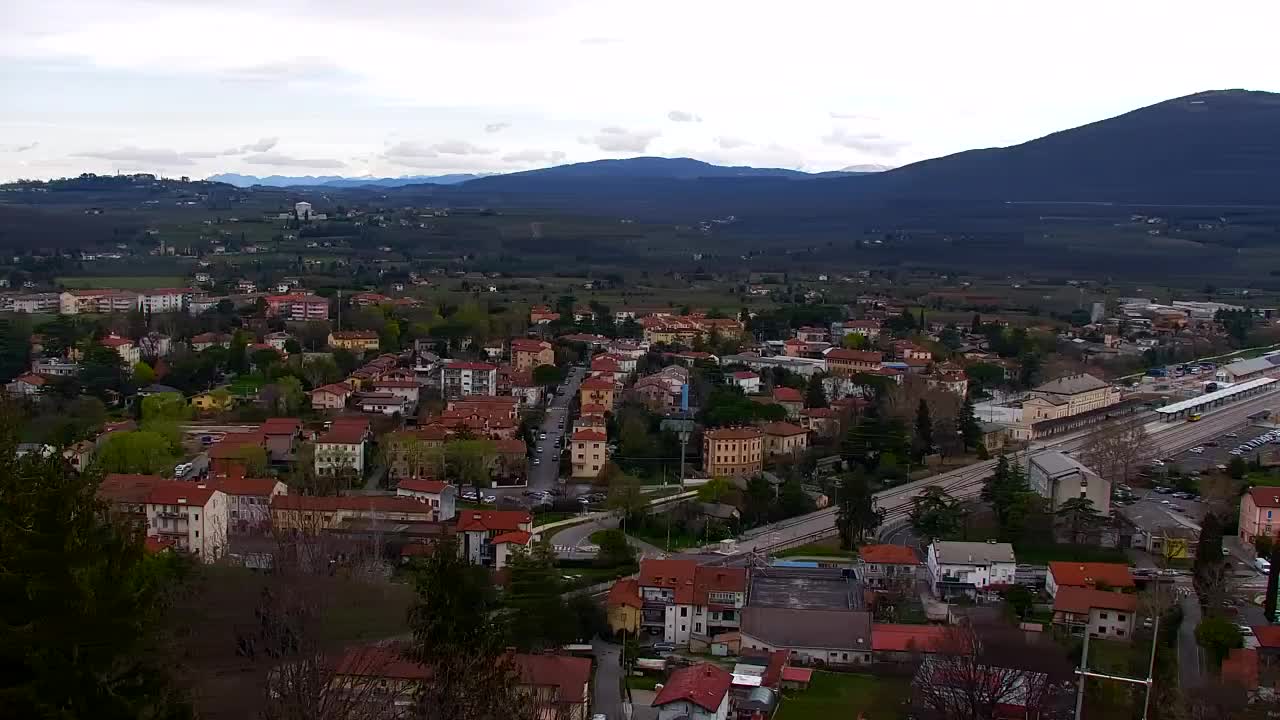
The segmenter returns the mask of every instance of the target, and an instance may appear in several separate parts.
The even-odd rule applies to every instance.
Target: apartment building
[[[572,469],[571,476],[576,479],[588,479],[598,477],[608,461],[607,436],[605,432],[597,429],[578,429],[573,432],[570,442],[572,447],[571,456]]]
[[[914,549],[910,546],[886,544],[863,545],[859,550],[859,579],[869,588],[877,590],[900,589],[910,591],[914,588],[921,564]]]
[[[833,348],[826,351],[823,356],[826,362],[828,371],[831,375],[850,376],[859,373],[867,373],[877,371],[883,364],[883,354],[876,351],[851,350],[842,348]]]
[[[739,476],[750,477],[762,472],[764,433],[759,428],[743,427],[739,428],[710,429],[703,432],[703,469],[711,477],[726,476],[730,477]]]
[[[794,454],[802,452],[808,447],[808,430],[801,426],[785,422],[776,422],[766,424],[761,427],[764,438],[765,456]]]
[[[736,631],[740,628],[742,610],[746,607],[748,598],[748,576],[746,568],[732,568],[698,564],[696,560],[674,559],[645,559],[641,561],[638,584],[641,602],[641,626],[662,631],[664,641],[687,647],[692,639],[709,639],[720,633]]]
[[[976,597],[978,593],[988,592],[991,585],[1006,585],[1015,583],[1016,558],[1011,543],[982,542],[936,541],[929,545],[927,552],[927,564],[930,582],[936,595],[943,598],[958,596]]]
[[[614,407],[614,402],[617,386],[613,380],[593,377],[585,380],[580,385],[579,392],[580,404],[584,406],[589,405],[600,405],[607,411],[612,411]]]
[[[0,307],[0,310],[8,310],[21,313],[57,313],[60,309],[60,297],[58,293],[32,293],[12,296],[12,307]]]
[[[144,505],[146,519],[147,537],[154,538],[163,543],[191,553],[204,562],[213,562],[221,558],[226,549],[230,525],[229,505],[227,495],[216,488],[204,484],[170,481],[157,482],[147,495]]]
[[[407,497],[423,502],[432,508],[432,520],[439,521],[447,521],[453,519],[456,514],[456,502],[457,490],[452,484],[443,481],[419,479],[401,479],[397,485],[396,496]]]
[[[1058,451],[1049,451],[1032,456],[1029,463],[1028,481],[1030,488],[1040,496],[1047,499],[1048,510],[1055,511],[1066,501],[1076,498],[1084,498],[1090,500],[1097,511],[1104,515],[1110,515],[1111,483],[1075,459]]]
[[[141,352],[139,347],[135,344],[133,340],[126,338],[122,338],[113,334],[101,339],[100,344],[117,352],[127,366],[131,369],[134,364],[138,363],[141,359]]]
[[[1046,579],[1046,592],[1051,596],[1055,596],[1061,588],[1101,589],[1130,592],[1137,588],[1127,563],[1079,562],[1057,561],[1049,563]]]
[[[1242,496],[1239,513],[1239,537],[1244,544],[1252,544],[1255,537],[1264,536],[1275,538],[1280,537],[1280,487],[1259,486],[1252,488]]]
[[[140,305],[138,293],[127,290],[105,289],[93,290],[83,289],[63,291],[59,296],[59,312],[66,315],[88,313],[121,313],[139,309]]]
[[[454,361],[442,365],[440,375],[442,395],[446,398],[453,398],[476,395],[497,396],[497,366],[489,363]]]
[[[1137,596],[1132,594],[1077,587],[1064,587],[1059,589],[1054,598],[1053,611],[1053,624],[1064,628],[1072,634],[1081,635],[1087,632],[1092,636],[1128,642],[1133,635],[1137,610]]]
[[[417,526],[413,530],[420,531],[425,527],[434,535],[439,535],[442,529],[433,518],[439,511],[419,499],[393,496],[314,496],[279,495],[271,497],[270,509],[273,529],[277,531],[298,531],[314,533],[353,527],[367,527],[371,524],[381,525],[380,529],[388,533],[411,529],[404,526]]]
[[[277,495],[288,495],[288,486],[273,478],[258,478],[228,477],[209,483],[210,487],[219,491],[226,495],[228,504],[228,529],[231,534],[243,534],[264,533],[270,531],[271,521],[270,505],[272,498]]]
[[[368,422],[363,420],[357,421],[342,419],[334,421],[331,429],[315,441],[314,464],[316,475],[329,476],[348,474],[355,478],[362,478],[365,465],[365,445],[368,438]]]
[[[188,290],[180,289],[166,288],[142,291],[138,293],[138,307],[146,314],[158,313],[181,312],[183,308],[183,299]]]
[[[377,332],[361,330],[353,330],[349,331],[335,331],[330,333],[327,339],[329,348],[344,349],[359,353],[370,351],[377,351],[379,347],[379,338]]]
[[[530,372],[538,366],[555,364],[555,355],[551,344],[545,341],[530,339],[512,339],[511,344],[511,357],[512,365],[517,372]]]
[[[459,547],[461,553],[472,564],[500,569],[506,565],[506,557],[510,547],[501,547],[513,543],[525,546],[531,541],[532,517],[527,511],[505,510],[475,510],[467,509],[459,513],[455,530],[460,540]]]
[[[329,302],[326,298],[306,293],[290,293],[266,296],[267,312],[268,317],[276,317],[294,321],[327,320],[329,315]]]

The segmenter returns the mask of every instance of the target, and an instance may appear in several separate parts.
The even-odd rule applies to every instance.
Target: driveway
[[[567,376],[563,388],[547,407],[539,433],[546,433],[546,439],[536,441],[532,457],[540,459],[540,463],[534,466],[530,460],[528,476],[528,488],[536,490],[551,490],[559,484],[561,452],[554,445],[572,426],[572,420],[569,416],[568,408],[586,374],[586,368],[573,366]],[[543,449],[541,453],[535,452],[539,448]],[[565,424],[563,429],[559,427],[561,423]]]
[[[1182,623],[1179,629],[1178,644],[1179,685],[1185,691],[1203,686],[1203,654],[1196,641],[1195,630],[1202,619],[1198,597],[1190,585],[1178,585],[1188,589],[1188,595],[1181,602],[1183,617]]]
[[[622,673],[620,663],[620,646],[597,639],[592,642],[594,655],[597,663],[592,698],[592,713],[602,713],[610,720],[623,719],[622,704],[623,700],[621,688]]]

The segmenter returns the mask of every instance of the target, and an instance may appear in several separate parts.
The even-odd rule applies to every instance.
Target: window
[[[680,627],[681,632],[683,632],[687,631],[687,626],[683,624]]]
[[[201,533],[197,530],[194,534],[195,538],[199,538],[200,534]]]
[[[700,622],[695,624],[695,632],[700,633],[702,632],[702,623]]]
[[[688,607],[683,605],[680,609],[681,617],[688,617]]]
[[[846,661],[850,658],[848,658],[848,653],[842,653],[842,659]]]
[[[731,621],[735,620],[735,611],[731,610],[724,610],[720,613],[722,621]]]
[[[1126,632],[1122,629],[1116,629],[1115,634],[1118,636],[1124,636]]]
[[[1108,618],[1108,614],[1105,612],[1100,612],[1099,615],[1100,619],[1105,620],[1109,619]]]
[[[1123,622],[1126,620],[1126,616],[1123,614],[1117,614],[1117,620],[1121,622]]]

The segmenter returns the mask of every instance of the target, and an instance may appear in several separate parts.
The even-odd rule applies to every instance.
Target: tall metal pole
[[[1086,623],[1084,641],[1082,652],[1081,667],[1074,716],[1076,720],[1081,720],[1082,716],[1082,711],[1087,677],[1085,673],[1088,671],[1087,661],[1090,636],[1092,636]]]
[[[1157,612],[1154,625],[1154,630],[1145,695],[1144,700],[1144,708],[1142,719],[1147,720],[1149,711],[1149,706],[1154,676],[1154,666],[1157,648],[1159,643],[1160,621],[1160,614]]]

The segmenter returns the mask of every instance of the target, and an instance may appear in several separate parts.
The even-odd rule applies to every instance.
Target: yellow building
[[[379,338],[377,332],[357,330],[353,331],[339,331],[331,332],[328,337],[328,347],[344,349],[357,352],[374,351],[379,350]]]
[[[640,629],[642,602],[639,592],[638,580],[634,578],[624,578],[617,580],[610,590],[606,602],[608,623],[611,629],[615,634],[621,632],[638,633]]]
[[[764,435],[761,429],[750,427],[707,430],[703,434],[703,465],[705,473],[712,477],[754,476],[762,471]]]
[[[580,406],[595,405],[603,407],[605,411],[612,411],[614,407],[614,396],[617,388],[613,382],[599,378],[589,378],[580,385]]]
[[[190,402],[193,408],[201,412],[220,412],[230,408],[232,397],[230,393],[222,388],[208,392],[199,394],[192,397]]]
[[[576,429],[570,438],[571,456],[571,477],[579,479],[598,478],[608,462],[607,437],[605,431],[594,429]]]
[[[798,453],[804,451],[808,446],[808,430],[795,424],[784,422],[775,422],[763,425],[765,452],[767,456]]]

